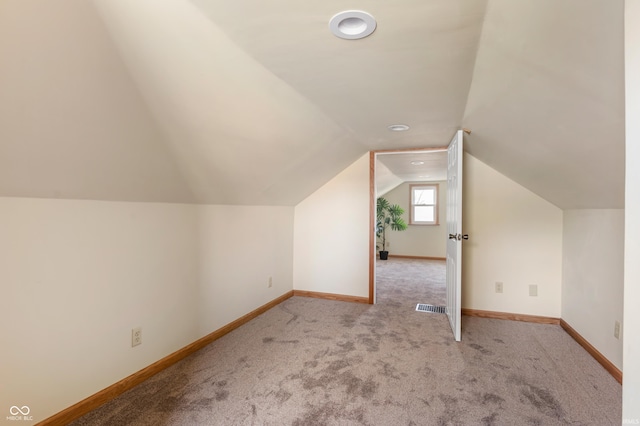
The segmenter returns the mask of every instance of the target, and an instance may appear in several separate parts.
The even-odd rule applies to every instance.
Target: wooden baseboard
[[[39,426],[60,426],[65,425],[95,409],[137,385],[223,336],[293,296],[308,297],[368,304],[368,298],[328,293],[315,292],[299,290],[292,290],[264,305],[169,355],[141,370],[52,416],[38,423]],[[622,372],[566,322],[557,318],[478,310],[462,308],[462,314],[468,316],[559,325],[608,371],[618,382],[622,384]]]
[[[462,315],[472,316],[476,317],[496,319],[519,321],[546,324],[560,325],[560,319],[558,318],[540,316],[521,314],[498,312],[462,308]]]
[[[622,371],[613,364],[574,329],[565,321],[561,319],[560,322],[560,326],[579,344],[597,361],[622,385]]]
[[[64,410],[40,422],[38,426],[60,426],[65,425],[95,409],[167,368],[218,339],[293,296],[294,291],[290,291],[209,334],[150,365]]]
[[[391,258],[399,258],[410,259],[429,260],[433,260],[446,261],[446,257],[440,257],[422,256],[402,255],[395,255],[389,254],[390,259]]]
[[[463,315],[487,318],[509,320],[521,321],[545,324],[559,325],[579,344],[599,363],[622,385],[622,372],[564,320],[558,318],[518,314],[478,310],[462,308]]]
[[[343,301],[345,302],[369,304],[369,298],[365,297],[361,297],[344,295],[338,294],[317,292],[300,290],[294,290],[293,293],[294,296],[307,297],[338,301]]]

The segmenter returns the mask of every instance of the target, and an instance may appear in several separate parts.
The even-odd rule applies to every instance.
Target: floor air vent
[[[439,313],[446,313],[446,306],[437,306],[426,304],[419,304],[421,303],[417,304],[416,311],[422,312]]]

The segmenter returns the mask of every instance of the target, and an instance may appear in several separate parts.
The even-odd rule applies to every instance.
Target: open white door
[[[454,136],[448,148],[447,187],[447,231],[448,237],[446,251],[446,273],[447,301],[446,312],[456,341],[461,341],[461,283],[462,239],[468,236],[462,234],[462,176],[463,154],[463,131],[459,129]]]

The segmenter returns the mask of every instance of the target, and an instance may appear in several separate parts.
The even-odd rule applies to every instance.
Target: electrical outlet
[[[621,326],[619,321],[615,321],[614,330],[614,337],[617,339],[621,338],[620,337],[620,326]]]
[[[498,293],[503,293],[503,283],[501,282],[496,282],[495,285],[495,292]]]
[[[529,296],[535,297],[538,296],[538,286],[536,285],[529,285]]]
[[[271,288],[273,286],[272,277],[269,277],[268,282],[268,288]]]
[[[141,327],[137,327],[133,329],[132,328],[132,333],[131,338],[132,336],[131,346],[134,347],[140,345],[142,342],[142,329]]]

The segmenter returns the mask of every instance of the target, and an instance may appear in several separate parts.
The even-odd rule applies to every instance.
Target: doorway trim
[[[446,151],[448,146],[441,147],[433,147],[398,149],[375,150],[370,152],[369,161],[370,159],[369,181],[370,185],[369,192],[370,197],[369,204],[370,213],[369,252],[369,291],[368,304],[375,304],[375,273],[376,251],[375,231],[376,223],[376,192],[375,171],[376,159],[378,154],[393,153],[430,152],[428,151]]]

